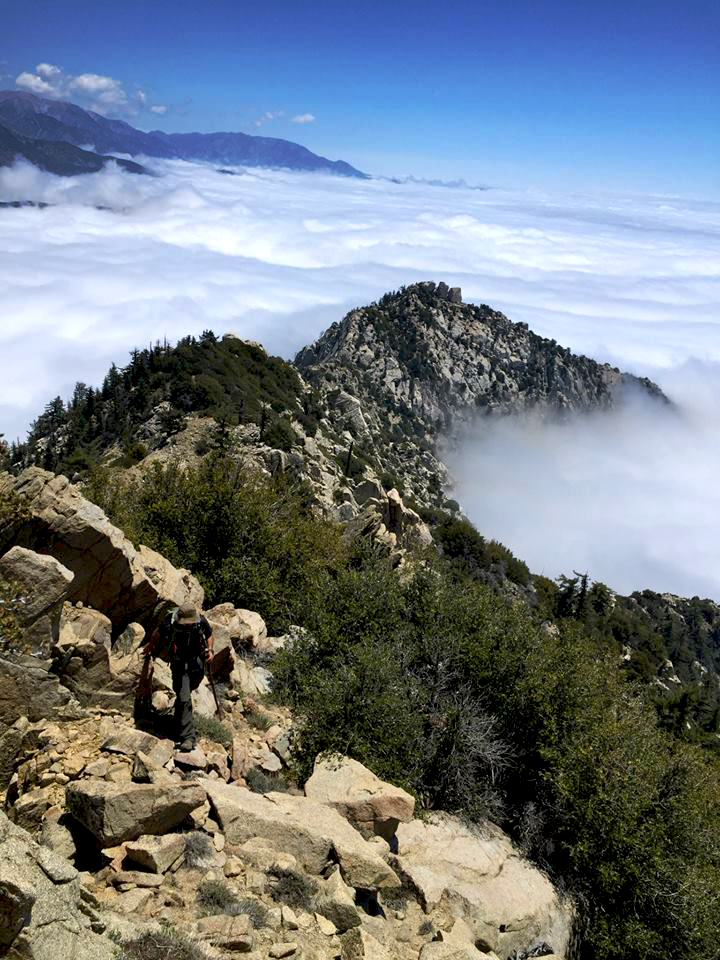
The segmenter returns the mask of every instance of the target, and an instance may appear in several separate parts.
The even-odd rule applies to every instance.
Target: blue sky
[[[474,2],[419,0],[413,3],[270,2],[261,5],[232,0],[109,3],[104,0],[35,0],[27,5],[2,0],[1,73],[4,87],[14,87],[19,74],[34,75],[38,63],[57,65],[63,78],[112,78],[129,100],[117,113],[138,126],[173,131],[230,129],[290,138],[333,158],[342,158],[372,173],[452,178],[510,186],[661,192],[716,196],[720,193],[720,8],[718,0],[596,2],[573,0]],[[91,104],[77,83],[73,100]]]

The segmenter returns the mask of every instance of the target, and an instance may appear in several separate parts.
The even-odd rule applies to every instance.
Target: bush
[[[183,469],[176,463],[150,470],[141,480],[122,480],[101,469],[93,474],[85,485],[86,496],[98,503],[135,543],[144,543],[166,556],[173,564],[191,569],[205,587],[208,605],[228,600],[238,607],[261,610],[271,632],[282,633],[293,623],[302,622],[309,608],[323,602],[326,580],[338,563],[342,563],[347,550],[338,528],[311,515],[304,489],[279,481],[269,481],[222,454],[212,454],[195,469]]]
[[[282,418],[274,423],[265,433],[262,440],[270,447],[289,453],[293,446],[298,444],[299,438],[288,419]]]
[[[323,620],[276,659],[276,678],[300,718],[299,764],[306,776],[318,752],[349,753],[385,778],[411,789],[426,807],[444,809],[479,820],[488,815],[503,824],[563,888],[570,889],[581,904],[580,956],[601,960],[674,956],[695,960],[711,954],[720,929],[712,888],[720,882],[717,850],[720,846],[720,780],[717,761],[659,729],[650,699],[624,677],[614,650],[587,637],[576,623],[563,622],[557,632],[540,629],[523,607],[511,606],[480,583],[449,577],[444,568],[417,570],[402,579],[379,563],[343,572],[330,587]]]
[[[317,884],[305,875],[295,870],[272,867],[266,872],[271,879],[270,894],[273,899],[294,909],[302,909],[308,912],[312,912],[314,899],[318,891]]]
[[[273,724],[273,720],[270,715],[263,710],[256,707],[253,707],[244,714],[245,718],[249,725],[260,731],[267,731]]]
[[[197,891],[197,901],[205,915],[225,914],[230,916],[247,915],[256,929],[264,927],[267,922],[268,911],[261,902],[245,897],[239,898],[226,882],[215,880],[205,880],[199,884]]]
[[[148,931],[123,942],[121,948],[118,960],[181,960],[208,960],[208,955],[200,946],[185,935],[171,928],[167,928],[161,931]]]
[[[215,852],[213,844],[208,835],[200,831],[194,831],[187,834],[185,838],[185,862],[187,866],[192,868],[205,866],[208,860],[213,857]]]
[[[253,767],[246,773],[245,778],[248,788],[255,793],[264,794],[272,792],[288,792],[288,786],[284,776],[280,773],[267,773],[258,767]]]
[[[215,717],[207,717],[202,715],[196,714],[194,720],[196,731],[198,736],[207,738],[226,747],[230,747],[232,743],[232,735],[229,729]]]
[[[433,535],[443,550],[445,556],[456,563],[463,571],[475,578],[482,571],[495,571],[520,585],[527,586],[530,582],[530,573],[525,563],[514,556],[508,548],[496,541],[487,541],[474,527],[469,521],[442,511],[435,511],[430,514],[433,525]]]
[[[237,896],[227,883],[219,880],[204,880],[198,886],[196,896],[199,905],[204,913],[210,915],[214,914],[231,913],[238,901]]]

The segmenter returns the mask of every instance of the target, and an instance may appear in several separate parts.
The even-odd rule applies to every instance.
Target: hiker
[[[196,733],[193,718],[191,694],[200,684],[204,676],[206,663],[210,663],[213,656],[213,642],[212,629],[208,621],[193,605],[186,604],[177,608],[166,617],[146,648],[146,659],[160,655],[167,658],[170,664],[175,695],[175,741],[181,751],[191,751],[196,745]]]

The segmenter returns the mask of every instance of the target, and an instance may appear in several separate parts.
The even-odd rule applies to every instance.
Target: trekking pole
[[[152,683],[154,671],[154,663],[151,656],[147,654],[144,661],[138,684],[138,700],[147,710],[150,706],[152,701]]]
[[[223,711],[218,697],[212,672],[211,662],[206,661],[207,673],[209,681],[216,705],[218,717],[222,720],[224,719]]]

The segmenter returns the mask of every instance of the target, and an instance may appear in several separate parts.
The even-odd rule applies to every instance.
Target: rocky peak
[[[515,323],[488,306],[463,303],[460,289],[443,283],[421,282],[385,295],[376,303],[352,311],[339,323],[335,323],[311,346],[301,350],[294,362],[308,382],[327,397],[332,425],[351,434],[401,478],[420,502],[431,502],[449,477],[435,447],[439,438],[452,439],[483,415],[535,412],[552,417],[611,407],[621,401],[626,390],[634,388],[662,402],[668,402],[657,385],[584,357],[530,331],[526,323]]]
[[[631,385],[656,398],[664,398],[657,386],[585,357],[531,332],[525,323],[515,323],[486,305],[463,304],[460,288],[451,288],[445,283],[422,282],[385,296],[376,303],[350,312],[341,323],[334,324],[317,342],[299,353],[295,363],[308,380],[329,390],[333,385],[360,399],[364,410],[381,418],[390,414],[391,422],[417,417],[429,428],[452,430],[476,416],[478,412],[514,413],[533,408],[554,412],[581,411],[616,404],[624,388]]]

